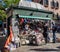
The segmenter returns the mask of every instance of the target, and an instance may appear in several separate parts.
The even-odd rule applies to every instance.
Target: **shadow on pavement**
[[[39,45],[33,44],[28,44],[28,46],[37,46]]]
[[[29,49],[32,51],[60,51],[59,49],[45,49],[41,48],[37,48],[35,49]]]
[[[55,48],[59,48],[60,50],[60,46],[59,46],[57,47]]]

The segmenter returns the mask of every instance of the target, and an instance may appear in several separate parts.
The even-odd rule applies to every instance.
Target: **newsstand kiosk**
[[[41,30],[41,26],[39,26],[39,24],[42,25],[42,22],[48,22],[50,28],[51,26],[52,15],[54,14],[51,11],[42,10],[42,9],[29,8],[29,7],[13,7],[13,18],[18,18],[18,21],[19,21],[19,34],[20,34],[19,36],[20,36],[21,39],[21,44],[28,44],[28,43],[31,43],[31,37],[29,38],[29,35],[33,35],[33,38],[35,36],[36,39],[36,36],[35,36],[36,34],[41,34],[41,32],[42,30]],[[35,44],[35,42],[33,41],[32,44]],[[40,30],[39,33],[38,30]],[[23,36],[23,37],[22,37]],[[37,36],[38,37],[38,36]],[[42,37],[43,38],[43,37]],[[35,39],[34,39],[35,40]],[[36,41],[37,42],[37,41]],[[34,43],[33,43],[34,42]]]
[[[30,39],[31,40],[31,37],[29,35],[32,35],[33,36],[33,38],[35,37],[36,38],[36,36],[35,35],[37,34],[38,35],[41,34],[41,32],[42,30],[40,29],[41,27],[39,26],[40,23],[42,25],[40,22],[48,22],[50,24],[49,26],[51,27],[51,20],[52,20],[52,15],[54,14],[51,11],[41,10],[40,9],[29,8],[29,7],[11,7],[10,9],[8,9],[7,13],[8,13],[8,18],[7,18],[7,31],[9,32],[7,33],[8,34],[6,40],[5,40],[6,42],[4,43],[4,45],[7,44],[6,42],[13,43],[14,45],[12,47],[18,48],[17,47],[20,47],[20,44],[28,44],[28,43],[31,43]],[[12,44],[9,45],[7,46],[11,46]],[[11,32],[13,36],[11,36]],[[9,42],[9,38],[11,41]],[[33,41],[34,44],[36,43]],[[37,26],[39,27],[37,28]],[[40,30],[39,32],[38,30]],[[7,47],[10,48],[10,47]],[[37,37],[39,37],[37,36]],[[33,35],[32,34],[33,34]],[[10,36],[10,37],[9,37]],[[29,37],[30,37],[30,38]],[[21,39],[22,39],[22,40]],[[35,40],[35,39],[34,39]]]

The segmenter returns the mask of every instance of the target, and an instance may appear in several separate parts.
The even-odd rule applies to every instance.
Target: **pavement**
[[[13,51],[10,52],[47,52],[45,51],[50,52],[60,52],[60,43],[49,43],[39,46],[32,46],[28,45],[22,46]],[[5,38],[0,36],[0,49],[4,44],[6,42],[3,42],[7,39]],[[56,37],[60,38],[60,34],[58,33],[56,33]],[[53,33],[49,33],[49,36],[51,39],[53,35],[51,34]]]
[[[22,46],[13,51],[10,52],[60,52],[60,43],[48,43],[43,45],[38,46],[34,46],[28,45]],[[53,38],[53,34],[51,33],[49,33],[49,37],[52,38]],[[60,38],[60,34],[58,33],[56,33],[56,37]]]
[[[26,46],[28,45],[22,46],[13,51],[11,52],[60,52],[60,43],[49,43],[39,46]]]
[[[60,38],[60,33],[56,33],[56,37]],[[53,34],[51,33],[49,33],[49,37],[52,38],[53,38]]]

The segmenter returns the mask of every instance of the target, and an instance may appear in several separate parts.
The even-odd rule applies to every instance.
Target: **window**
[[[55,9],[58,9],[59,7],[59,3],[57,1],[55,4]]]
[[[44,6],[47,7],[48,7],[48,0],[44,0]]]
[[[54,0],[51,2],[51,8],[55,8],[55,4]]]
[[[41,1],[39,3],[43,5],[43,0],[39,0]]]

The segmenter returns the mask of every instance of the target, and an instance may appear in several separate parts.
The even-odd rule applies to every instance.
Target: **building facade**
[[[44,10],[52,11],[54,13],[53,17],[55,17],[60,18],[60,0],[32,0],[32,2],[36,2],[44,6],[45,7]]]

